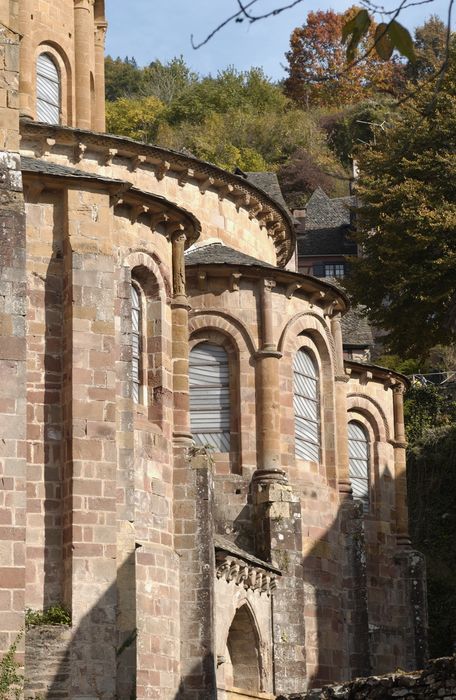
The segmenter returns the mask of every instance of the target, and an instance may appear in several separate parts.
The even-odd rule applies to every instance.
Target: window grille
[[[58,69],[52,57],[48,53],[43,53],[38,56],[37,63],[37,119],[39,121],[51,124],[58,124],[60,121],[60,78]]]
[[[131,333],[132,351],[132,396],[135,403],[140,403],[141,396],[142,354],[141,340],[142,332],[142,314],[140,293],[136,285],[132,283],[131,288],[131,315],[132,329]]]
[[[318,462],[320,458],[320,430],[319,407],[319,390],[318,371],[314,360],[306,350],[300,349],[295,355],[293,367],[294,373],[294,395],[295,435],[295,449],[297,458]]]
[[[224,453],[230,451],[230,382],[228,356],[225,350],[220,346],[208,343],[201,343],[194,347],[190,353],[189,373],[190,385],[190,406],[191,428],[196,445],[210,446],[217,452]]]
[[[349,466],[349,474],[354,498],[362,501],[364,513],[369,510],[369,442],[366,430],[358,421],[350,421],[348,424]]]

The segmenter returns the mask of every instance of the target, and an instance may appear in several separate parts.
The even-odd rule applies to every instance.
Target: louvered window
[[[43,53],[38,56],[37,63],[37,119],[39,121],[51,124],[58,124],[60,121],[60,80],[58,69],[52,57],[48,53]]]
[[[294,374],[294,404],[295,426],[295,449],[297,458],[318,462],[320,458],[320,431],[319,408],[319,390],[318,371],[314,360],[306,350],[301,349],[296,352],[293,366]]]
[[[141,362],[142,358],[141,347],[142,323],[141,300],[140,293],[136,284],[131,284],[131,310],[132,332],[131,336],[132,348],[132,396],[135,403],[140,403],[141,397],[141,381],[142,369]]]
[[[362,501],[364,513],[369,510],[369,442],[367,433],[364,427],[356,421],[349,421],[348,426],[349,454],[349,471],[352,489],[354,498]]]
[[[226,351],[220,346],[208,343],[200,343],[190,351],[190,409],[192,434],[196,444],[205,446],[209,445],[217,452],[225,453],[230,451],[230,384],[228,357]]]

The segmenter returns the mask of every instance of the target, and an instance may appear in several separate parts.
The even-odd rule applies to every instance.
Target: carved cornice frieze
[[[234,581],[236,585],[240,586],[247,590],[257,591],[261,594],[271,595],[277,586],[277,575],[251,563],[246,562],[228,553],[221,551],[216,551],[216,575],[218,579],[223,579],[228,583]]]

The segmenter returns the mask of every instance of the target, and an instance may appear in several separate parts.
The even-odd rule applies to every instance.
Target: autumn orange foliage
[[[399,94],[404,82],[404,67],[396,56],[389,61],[382,61],[375,51],[368,51],[374,44],[376,24],[372,23],[366,36],[358,48],[357,59],[347,64],[346,47],[342,42],[342,27],[360,10],[355,5],[343,13],[337,13],[333,10],[309,12],[306,23],[292,32],[290,40],[290,49],[286,55],[288,62],[287,71],[289,75],[285,82],[285,93],[304,108],[319,107],[339,107],[368,99],[380,93]]]

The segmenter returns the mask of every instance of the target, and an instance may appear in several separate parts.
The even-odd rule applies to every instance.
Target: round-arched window
[[[189,359],[190,413],[192,434],[196,444],[205,446],[209,444],[216,452],[225,453],[230,451],[230,377],[228,357],[226,350],[222,347],[208,342],[204,342],[197,345],[191,350]]]
[[[369,510],[369,441],[367,432],[363,425],[355,420],[348,423],[349,466],[349,473],[354,499],[362,500],[364,513]]]
[[[305,349],[301,349],[296,352],[293,365],[294,387],[293,395],[295,422],[295,450],[297,458],[319,462],[320,457],[320,433],[318,369],[312,356]]]
[[[53,57],[47,53],[43,53],[38,56],[36,70],[37,68],[37,120],[43,122],[51,124],[56,124],[60,123],[60,114],[61,84],[59,71]]]

